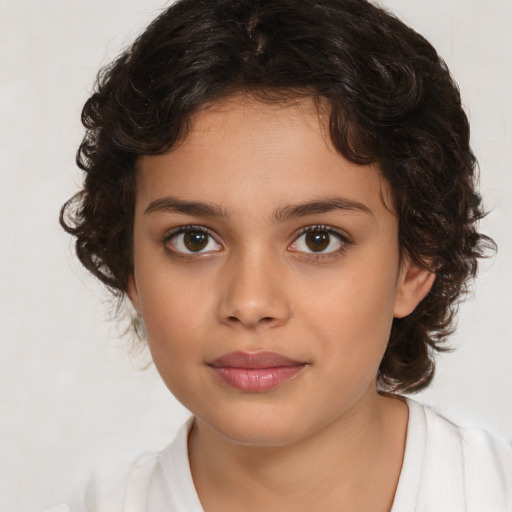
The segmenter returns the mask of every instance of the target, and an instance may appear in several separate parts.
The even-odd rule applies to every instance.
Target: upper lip
[[[209,363],[210,366],[217,367],[227,367],[251,369],[255,369],[303,365],[306,363],[289,358],[274,352],[267,351],[252,353],[242,352],[238,351],[224,355]]]

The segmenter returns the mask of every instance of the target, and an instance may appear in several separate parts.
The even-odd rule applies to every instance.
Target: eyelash
[[[333,236],[340,242],[340,246],[338,249],[328,252],[311,252],[297,251],[296,256],[307,261],[311,261],[319,263],[331,261],[331,260],[335,259],[346,251],[347,246],[351,245],[351,242],[347,236],[338,230],[326,225],[310,225],[301,229],[294,239],[294,241],[291,245],[296,244],[301,237],[309,233],[320,232],[326,232],[329,236]]]
[[[290,251],[296,253],[295,256],[307,261],[318,262],[326,262],[336,258],[344,252],[351,243],[347,236],[338,230],[326,225],[310,225],[303,228],[295,235],[294,240],[288,247],[293,246],[303,236],[313,232],[325,232],[330,236],[334,236],[341,244],[338,249],[328,252],[322,252]],[[173,255],[185,260],[191,260],[196,259],[202,255],[211,254],[218,251],[195,251],[187,252],[168,247],[170,242],[175,237],[181,234],[189,232],[198,232],[204,234],[214,241],[217,245],[221,245],[213,234],[208,228],[198,225],[183,225],[166,234],[163,240],[163,244],[166,250]]]
[[[214,251],[201,251],[193,252],[195,251],[188,252],[182,251],[169,247],[171,240],[181,234],[189,232],[198,232],[207,236],[212,240],[214,240],[217,245],[221,245],[211,231],[204,226],[196,225],[183,225],[166,234],[163,240],[164,248],[173,255],[185,260],[191,260],[195,259],[199,256],[212,253]]]

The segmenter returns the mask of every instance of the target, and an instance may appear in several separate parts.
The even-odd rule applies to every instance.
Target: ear
[[[127,285],[127,294],[134,308],[139,315],[141,312],[139,296],[135,279],[134,274],[130,274]]]
[[[398,279],[395,297],[394,314],[394,318],[402,318],[412,313],[417,306],[430,290],[435,280],[435,274],[424,267],[413,261],[411,257],[405,256],[402,262]]]

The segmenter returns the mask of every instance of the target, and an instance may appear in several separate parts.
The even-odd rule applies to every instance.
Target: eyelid
[[[323,231],[333,235],[339,239],[346,244],[351,244],[350,237],[342,230],[329,225],[318,224],[316,225],[309,225],[301,228],[294,236],[294,241],[304,234],[317,231]]]
[[[296,234],[296,238],[302,234],[314,231],[324,231],[335,235],[348,242],[349,241],[348,236],[344,231],[339,228],[324,224],[315,224],[311,225],[307,225],[299,229],[298,233]]]
[[[208,228],[204,226],[188,224],[189,225],[181,225],[166,232],[163,239],[163,244],[167,251],[172,252],[172,254],[185,258],[206,255],[218,252],[218,250],[212,251],[205,251],[189,252],[181,251],[173,247],[169,247],[169,241],[178,235],[190,231],[198,231],[207,235],[221,248],[223,244],[219,241],[217,236]]]
[[[299,240],[301,236],[311,232],[322,231],[337,238],[341,244],[339,248],[328,252],[314,252],[295,250],[291,250],[295,256],[311,261],[320,262],[335,258],[344,252],[348,246],[352,244],[350,237],[343,231],[338,228],[326,225],[309,225],[300,229],[295,235],[292,242],[288,247],[289,250]]]

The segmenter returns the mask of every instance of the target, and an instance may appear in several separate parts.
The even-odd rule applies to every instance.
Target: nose
[[[287,293],[283,270],[276,258],[262,252],[243,256],[234,256],[227,262],[222,277],[222,293],[218,306],[218,314],[220,322],[231,326],[252,329],[257,329],[265,326],[270,328],[282,326],[288,321],[291,311]]]

